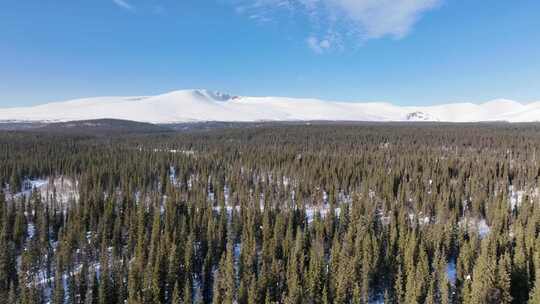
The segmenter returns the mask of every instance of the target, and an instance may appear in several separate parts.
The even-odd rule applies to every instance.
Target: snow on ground
[[[230,217],[232,214],[233,210],[237,211],[235,212],[240,212],[240,206],[225,206],[225,211],[226,211],[228,216]],[[217,212],[221,212],[221,206],[217,206],[213,207],[213,210]]]
[[[490,232],[490,228],[487,224],[484,218],[477,223],[477,228],[479,235],[481,238],[485,238]]]
[[[45,186],[48,182],[48,180],[36,179],[38,180],[29,180],[28,182],[30,185],[29,189],[39,188]]]
[[[503,99],[490,101],[482,104],[470,103],[454,103],[434,106],[404,107],[382,102],[370,102],[366,103],[329,101],[314,99],[307,99],[280,97],[240,97],[203,90],[181,90],[154,96],[120,97],[104,97],[86,98],[26,107],[0,109],[0,121],[64,121],[108,118],[123,119],[155,123],[173,123],[203,121],[291,121],[314,120],[361,121],[439,121],[458,122],[495,121],[527,122],[540,120],[540,102],[525,104]]]
[[[35,227],[34,223],[28,223],[27,230],[28,238],[31,239],[34,237],[35,233]]]
[[[330,210],[330,206],[326,204],[325,205],[319,206],[314,206],[306,207],[305,213],[306,213],[307,222],[310,223],[314,220],[316,215],[318,214],[323,218],[327,216],[329,214]],[[341,212],[341,210],[339,207],[334,209],[335,215],[335,216],[339,216]]]
[[[57,177],[52,180],[52,183],[46,183],[43,187],[39,188],[41,192],[42,197],[46,199],[51,199],[55,198],[59,203],[65,204],[72,200],[77,201],[79,200],[78,182],[71,178],[61,177]]]
[[[410,222],[412,223],[416,223],[416,219],[418,219],[418,223],[420,226],[424,226],[430,224],[431,220],[431,217],[427,216],[423,216],[423,212],[419,212],[418,216],[413,213],[409,213],[408,216]],[[386,216],[386,217],[383,216],[383,218],[388,218],[390,218]],[[412,202],[412,200],[409,201]]]
[[[66,204],[72,200],[78,201],[79,197],[78,186],[78,182],[69,177],[55,177],[57,178],[33,179],[27,179],[23,181],[21,190],[14,193],[8,187],[6,191],[6,197],[9,199],[16,199],[22,197],[27,198],[31,196],[34,190],[40,194],[42,200],[46,202],[50,202],[54,200],[61,204]]]
[[[453,285],[455,285],[456,280],[457,276],[457,271],[456,264],[455,260],[450,260],[447,265],[447,275],[449,282]]]
[[[22,189],[11,189],[11,186],[8,185],[5,192],[8,199],[14,199],[22,197],[29,197],[34,189],[38,189],[39,190],[43,187],[48,183],[48,179],[28,179],[23,181],[22,185]]]
[[[181,186],[181,182],[178,178],[178,173],[175,167],[174,166],[170,166],[169,171],[169,178],[170,182],[173,186],[177,187]]]
[[[151,150],[156,153],[159,152],[163,152],[175,154],[182,154],[191,156],[195,155],[195,151],[191,150],[172,149],[165,149],[159,148],[155,148]],[[139,148],[139,151],[142,151],[142,148]]]
[[[328,202],[328,196],[327,192],[323,191],[322,194],[322,199],[323,203],[319,205],[306,205],[305,210],[306,218],[308,223],[312,223],[315,218],[317,214],[322,218],[326,217],[329,213],[331,208]],[[229,204],[230,190],[226,184],[223,189],[224,195],[224,208],[230,218],[233,211],[240,212],[240,205],[233,206]],[[341,191],[338,196],[338,202],[348,204],[352,202],[350,196]],[[265,203],[264,194],[260,193],[259,205],[260,211],[264,211]],[[216,204],[215,196],[214,192],[210,191],[208,193],[208,202],[212,204]],[[218,205],[212,207],[215,212],[221,212],[222,206]],[[334,211],[335,216],[339,216],[341,212],[341,208],[337,207]],[[291,196],[294,201],[294,190],[291,190]],[[253,193],[253,190],[250,191]]]
[[[510,185],[512,186],[509,186],[509,202],[512,210],[515,210],[520,207],[523,200],[523,197],[525,193],[525,191],[521,190],[516,190],[514,186]]]
[[[170,166],[169,173],[170,182],[173,184],[177,183],[176,182],[176,170],[174,166]]]
[[[477,233],[478,235],[481,239],[485,238],[489,234],[491,229],[487,223],[485,219],[476,219],[464,218],[459,221],[459,225],[462,229],[466,229],[471,233]]]

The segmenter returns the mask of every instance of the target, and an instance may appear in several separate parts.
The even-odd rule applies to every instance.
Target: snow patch
[[[456,282],[457,274],[457,269],[455,260],[450,260],[447,265],[447,276],[450,283],[454,286]]]
[[[511,207],[512,210],[516,210],[521,206],[525,192],[526,191],[520,190],[516,190],[514,186],[512,185],[510,186],[509,187],[509,203]]]
[[[491,229],[487,223],[485,219],[476,219],[464,218],[459,221],[458,225],[463,229],[467,229],[469,233],[477,233],[480,238],[482,239],[489,235]]]

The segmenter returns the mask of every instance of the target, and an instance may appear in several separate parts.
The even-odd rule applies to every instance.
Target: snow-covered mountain
[[[205,90],[182,90],[154,96],[120,97],[105,97],[87,98],[51,103],[30,107],[8,108],[0,109],[0,121],[51,122],[111,118],[156,123],[172,123],[206,121],[236,121],[240,122],[261,121],[339,120],[344,121],[434,121],[457,122],[496,121],[525,122],[540,121],[540,102],[524,104],[508,100],[496,100],[480,104],[468,103],[456,103],[432,106],[404,107],[386,103],[364,103],[325,101],[316,99],[304,99],[280,97],[242,97]]]

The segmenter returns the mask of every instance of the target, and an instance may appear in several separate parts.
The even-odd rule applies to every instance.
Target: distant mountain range
[[[480,104],[468,103],[456,103],[432,106],[399,106],[388,103],[371,102],[367,103],[327,101],[316,99],[306,99],[279,97],[254,97],[236,96],[205,90],[182,90],[154,96],[120,97],[97,97],[50,103],[31,107],[7,108],[0,109],[0,122],[60,122],[101,119],[118,119],[161,124],[210,121],[231,122],[280,121],[430,121],[453,122],[483,122],[488,121],[531,122],[540,121],[540,102],[524,104],[515,101],[500,99]]]

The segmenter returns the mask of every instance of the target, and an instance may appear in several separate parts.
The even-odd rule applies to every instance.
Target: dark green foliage
[[[540,149],[540,127],[536,125],[457,124],[406,124],[277,125],[265,124],[258,126],[146,135],[135,132],[121,136],[18,132],[0,132],[0,300],[24,303],[151,303],[310,303],[370,303],[377,299],[392,303],[531,303],[540,302],[540,191],[540,166],[536,154]],[[25,188],[30,178],[49,178],[47,187],[33,190]],[[456,278],[447,275],[448,265],[456,265]],[[71,193],[60,186],[70,181]]]

